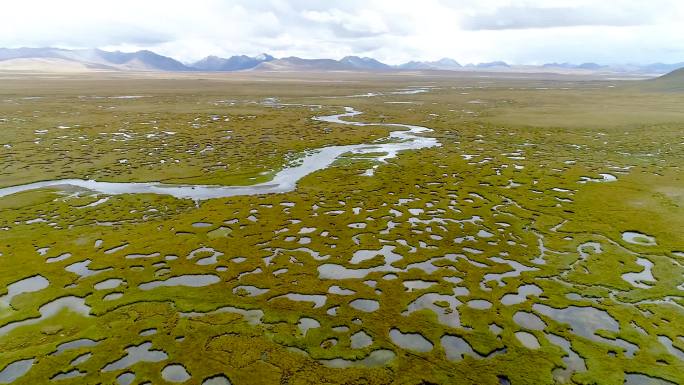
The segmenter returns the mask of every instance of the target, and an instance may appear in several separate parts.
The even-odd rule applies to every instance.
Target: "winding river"
[[[181,199],[191,199],[197,201],[235,196],[290,192],[294,190],[298,181],[302,178],[314,172],[328,167],[341,156],[347,153],[363,155],[377,155],[370,158],[380,162],[395,157],[399,151],[412,150],[441,146],[437,139],[418,135],[432,130],[426,127],[405,124],[389,123],[366,123],[342,120],[342,118],[354,117],[363,113],[350,107],[345,107],[345,113],[314,117],[314,120],[325,122],[358,126],[376,126],[395,127],[401,130],[391,131],[388,137],[371,143],[351,145],[325,147],[308,152],[296,165],[284,168],[276,174],[271,181],[247,186],[194,185],[169,184],[154,182],[107,182],[79,179],[63,179],[38,182],[8,187],[0,189],[0,197],[31,190],[46,188],[58,188],[62,186],[74,186],[107,195],[132,194],[157,194],[168,195]],[[371,168],[365,174],[372,175],[375,168]]]

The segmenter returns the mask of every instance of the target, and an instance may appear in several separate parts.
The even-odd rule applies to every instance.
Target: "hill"
[[[640,84],[641,88],[648,90],[657,91],[684,92],[684,68],[680,68],[657,78],[645,81]]]
[[[666,81],[680,81],[684,80],[684,68],[680,68],[675,70],[657,78],[657,80]]]

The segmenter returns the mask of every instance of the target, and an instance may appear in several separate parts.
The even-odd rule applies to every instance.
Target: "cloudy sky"
[[[413,60],[433,60],[449,56],[463,63],[502,60],[518,64],[538,64],[548,62],[646,63],[684,61],[684,0],[318,0],[108,0],[3,0],[0,4],[0,47],[34,47],[95,48],[129,50],[148,49],[188,62],[209,55],[257,54],[267,52],[279,57],[292,55],[309,58],[340,58],[347,55],[370,56],[392,64]]]

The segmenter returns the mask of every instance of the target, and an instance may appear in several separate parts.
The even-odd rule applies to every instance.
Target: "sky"
[[[550,62],[595,62],[603,64],[668,62],[684,62],[684,1],[678,0],[321,0],[106,0],[3,0],[0,4],[0,47],[14,48],[21,47],[97,48],[127,51],[148,49],[189,63],[208,55],[227,56],[238,54],[256,55],[265,52],[278,57],[330,58],[338,59],[347,55],[369,56],[390,64],[397,64],[412,60],[436,60],[447,56],[464,64],[500,60],[515,64],[540,64]]]

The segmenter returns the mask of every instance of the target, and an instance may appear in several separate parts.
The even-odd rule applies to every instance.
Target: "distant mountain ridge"
[[[381,70],[388,69],[392,68],[392,67],[375,59],[367,57],[347,56],[338,61],[342,64],[353,67],[359,69],[364,69]]]
[[[458,69],[462,68],[461,64],[454,60],[449,58],[443,58],[436,61],[412,61],[402,64],[401,64],[396,67],[402,69],[415,70],[451,70]]]
[[[31,70],[38,68],[46,70],[64,68],[74,71],[93,70],[116,71],[197,71],[210,72],[255,71],[414,71],[432,70],[453,71],[581,73],[602,73],[660,75],[684,67],[684,62],[670,64],[656,63],[641,65],[628,64],[618,65],[603,65],[595,63],[548,63],[541,65],[514,65],[501,61],[463,65],[450,58],[444,58],[434,61],[412,61],[397,65],[389,65],[369,57],[347,56],[339,60],[329,59],[309,59],[294,57],[277,58],[265,53],[257,56],[237,55],[226,58],[215,56],[208,56],[196,62],[185,64],[175,59],[146,50],[134,52],[106,51],[98,49],[85,49],[73,50],[47,47],[45,48],[0,48],[0,70]]]
[[[0,48],[0,62],[19,59],[58,59],[69,62],[74,62],[82,64],[89,68],[107,70],[133,70],[156,71],[188,71],[192,69],[177,60],[146,50],[128,53],[117,51],[112,52],[95,49],[73,50],[54,48],[24,48],[12,49]]]
[[[330,59],[304,59],[297,57],[286,57],[267,62],[261,63],[252,69],[258,70],[275,71],[336,71],[353,70],[354,67],[336,60]]]
[[[196,62],[190,66],[194,69],[204,71],[236,71],[250,69],[255,67],[262,63],[271,61],[276,59],[272,56],[267,54],[263,54],[253,57],[242,55],[231,56],[230,58],[223,58],[215,56],[208,56],[203,59]]]
[[[272,61],[260,63],[254,70],[277,71],[300,71],[304,70],[321,71],[374,71],[393,70],[392,66],[380,62],[373,58],[353,56],[347,56],[339,60],[327,59],[305,59],[297,57],[289,57],[278,59]]]

